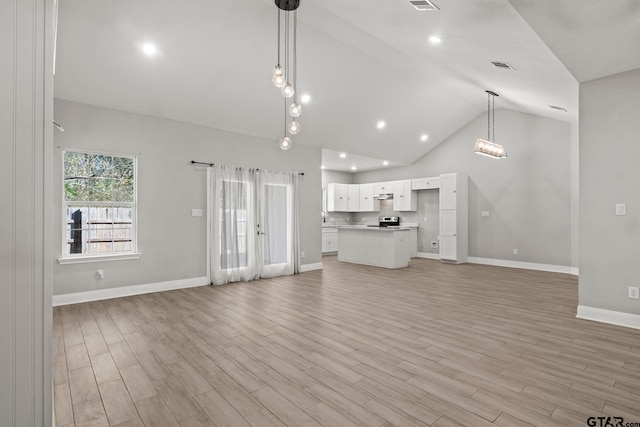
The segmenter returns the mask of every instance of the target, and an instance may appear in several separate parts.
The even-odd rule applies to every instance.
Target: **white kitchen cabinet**
[[[440,257],[443,262],[460,263],[467,262],[468,254],[468,185],[466,175],[453,173],[441,175],[441,179],[439,196],[440,206],[440,231],[439,235],[440,245]]]
[[[442,260],[457,261],[457,226],[456,222],[457,216],[455,210],[445,210],[440,212],[440,256]]]
[[[373,183],[373,187],[374,195],[383,194],[389,194],[394,192],[394,184],[391,180],[391,182],[383,182]]]
[[[359,212],[365,212],[380,211],[380,201],[375,199],[374,198],[373,184],[360,184],[359,193]]]
[[[338,251],[338,233],[337,229],[322,229],[322,253],[332,253]]]
[[[414,190],[437,189],[440,188],[440,177],[432,177],[428,178],[419,178],[411,180],[411,189]]]
[[[440,191],[440,210],[453,210],[457,209],[457,179],[456,174],[446,174],[441,176]]]
[[[347,210],[350,212],[356,212],[360,211],[360,184],[348,184],[347,189]]]
[[[334,183],[328,183],[327,186],[327,212],[348,212],[348,184]]]
[[[417,195],[411,188],[411,180],[403,180],[393,182],[393,211],[417,211]]]

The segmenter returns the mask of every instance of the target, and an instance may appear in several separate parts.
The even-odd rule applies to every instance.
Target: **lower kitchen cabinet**
[[[322,254],[329,253],[333,253],[338,251],[338,233],[337,229],[322,229]]]

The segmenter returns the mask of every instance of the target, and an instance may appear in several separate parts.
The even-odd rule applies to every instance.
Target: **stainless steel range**
[[[394,216],[380,216],[379,219],[379,223],[377,226],[375,225],[369,225],[369,227],[376,227],[382,228],[395,227],[399,227],[400,225],[400,217]]]

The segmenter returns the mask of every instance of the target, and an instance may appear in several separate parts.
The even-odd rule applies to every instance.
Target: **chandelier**
[[[487,139],[477,139],[474,149],[475,153],[496,159],[506,158],[507,154],[506,149],[501,145],[495,143],[495,137],[494,133],[495,125],[495,118],[494,107],[495,97],[499,95],[491,91],[487,90],[488,98],[488,126]]]
[[[301,0],[275,0],[275,4],[278,9],[278,31],[277,54],[277,63],[273,70],[273,74],[272,81],[275,86],[280,88],[285,101],[284,130],[284,134],[279,143],[280,148],[284,150],[290,149],[292,145],[292,141],[287,134],[294,135],[299,133],[301,128],[297,118],[302,114],[302,108],[297,101],[297,11]],[[287,108],[288,98],[293,101]],[[282,49],[285,53],[281,59],[281,53]],[[287,116],[291,116],[291,121],[288,122]],[[280,37],[283,32],[285,37]],[[282,58],[285,62],[280,62]]]

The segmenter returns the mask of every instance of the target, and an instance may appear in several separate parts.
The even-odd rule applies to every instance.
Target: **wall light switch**
[[[620,216],[625,215],[626,215],[626,204],[616,204],[616,215]]]
[[[628,290],[628,298],[633,299],[640,299],[640,288],[638,287],[629,287]]]
[[[489,211],[482,211],[481,214],[482,217],[489,217]]]
[[[202,209],[192,209],[192,217],[200,217],[204,214],[203,213]]]
[[[423,222],[427,222],[428,221],[428,217],[425,216],[423,220],[425,221]]]

